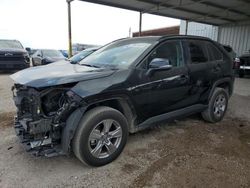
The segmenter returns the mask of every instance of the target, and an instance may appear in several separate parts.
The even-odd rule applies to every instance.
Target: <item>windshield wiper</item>
[[[99,66],[88,64],[79,64],[81,65],[90,67],[99,68],[101,68]]]

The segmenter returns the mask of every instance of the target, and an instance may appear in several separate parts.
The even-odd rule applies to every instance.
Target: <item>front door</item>
[[[189,76],[187,66],[185,65],[182,48],[181,41],[177,40],[170,40],[161,44],[153,50],[143,62],[140,66],[137,71],[140,76],[141,83],[134,87],[133,96],[135,97],[135,101],[138,102],[141,109],[147,117],[150,117],[175,110],[189,105],[189,91],[190,87],[189,82]],[[166,59],[173,68],[166,70],[156,70],[149,75],[148,76],[149,65],[151,61],[156,58]]]

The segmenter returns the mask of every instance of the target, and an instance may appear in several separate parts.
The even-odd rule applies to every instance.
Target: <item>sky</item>
[[[68,44],[67,5],[66,0],[0,0],[0,39],[18,39],[25,47],[38,48],[63,49],[67,49]],[[102,45],[117,39],[127,37],[129,36],[129,29],[130,27],[133,33],[139,30],[139,14],[138,12],[89,3],[76,0],[71,3],[72,19],[72,39],[73,43],[78,43]],[[142,30],[146,30],[151,29],[179,25],[180,21],[176,19],[169,18],[147,14],[143,14],[142,23]]]

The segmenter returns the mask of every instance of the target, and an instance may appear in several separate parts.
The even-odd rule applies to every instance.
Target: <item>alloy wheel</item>
[[[214,115],[219,118],[222,116],[223,116],[224,113],[226,108],[226,98],[223,94],[219,94],[216,98],[214,104]]]
[[[92,130],[89,136],[88,141],[88,147],[92,155],[97,158],[106,158],[108,157],[116,151],[120,144],[122,139],[122,130],[121,126],[117,121],[110,119],[105,119],[96,125]]]

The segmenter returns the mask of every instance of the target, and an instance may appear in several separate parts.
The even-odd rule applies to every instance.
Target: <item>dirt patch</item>
[[[15,112],[3,112],[5,113],[0,113],[0,119],[1,125],[0,123],[0,128],[4,128],[8,127],[13,126],[14,120],[14,118]]]
[[[242,134],[239,138],[242,143],[248,145],[246,146],[250,147],[250,134],[249,133],[247,134]]]
[[[148,148],[158,152],[159,158],[154,160],[145,171],[138,175],[133,182],[130,187],[149,187],[153,186],[166,187],[202,187],[205,185],[210,185],[207,187],[239,187],[250,187],[250,123],[246,121],[235,118],[225,118],[225,120],[216,124],[209,124],[196,118],[194,119],[188,119],[188,121],[181,121],[170,127],[162,126],[163,129],[173,134],[162,135],[156,142],[150,143]],[[157,134],[158,131],[152,131],[151,134]]]
[[[140,167],[138,165],[132,164],[125,164],[122,168],[121,170],[126,173],[128,173],[128,174],[133,172],[139,169]]]

